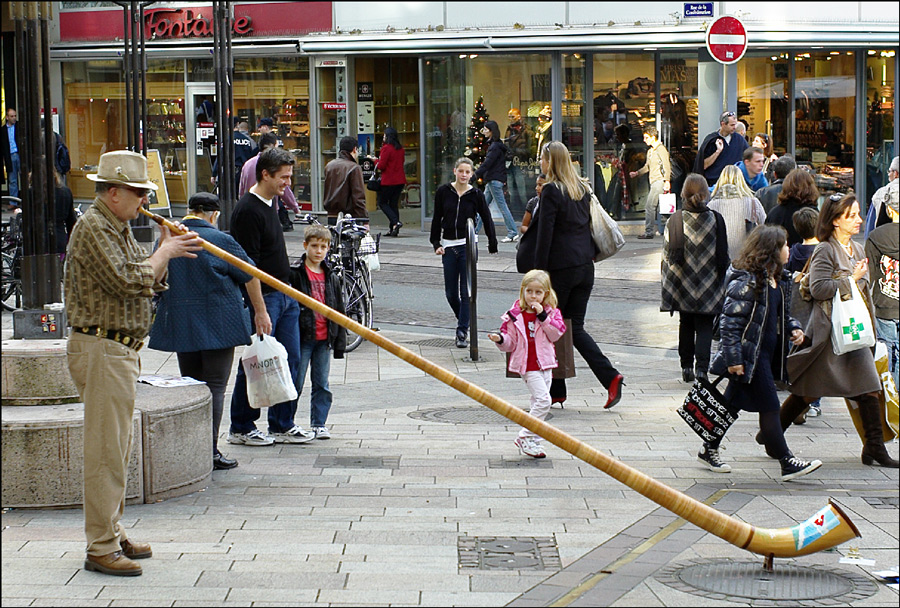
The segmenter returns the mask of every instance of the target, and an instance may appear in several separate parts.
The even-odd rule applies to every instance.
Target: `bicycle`
[[[374,295],[370,270],[363,257],[377,253],[380,245],[380,233],[372,239],[365,239],[369,231],[355,218],[345,216],[338,219],[336,226],[329,226],[332,236],[332,244],[326,259],[337,274],[341,284],[346,316],[368,328],[372,328],[374,318],[373,307]],[[345,352],[352,352],[363,342],[362,336],[352,333],[348,338]],[[301,218],[301,223],[322,225],[317,218],[310,213]]]
[[[19,213],[4,221],[0,230],[0,250],[2,250],[2,282],[0,282],[0,305],[4,311],[14,311],[22,307],[22,285],[21,266],[24,253],[21,214]],[[21,205],[22,200],[17,197],[3,196],[3,201],[14,201]]]

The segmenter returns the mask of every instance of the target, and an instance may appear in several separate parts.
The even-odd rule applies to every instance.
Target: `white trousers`
[[[543,421],[549,411],[551,406],[550,387],[552,379],[552,370],[547,370],[543,371],[536,371],[526,372],[523,378],[531,393],[530,409],[529,414]],[[519,433],[519,437],[539,438],[536,434],[523,427]]]

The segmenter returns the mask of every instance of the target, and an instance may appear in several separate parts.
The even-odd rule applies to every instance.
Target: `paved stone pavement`
[[[329,419],[333,439],[301,445],[235,446],[226,444],[227,408],[220,448],[241,462],[234,470],[215,472],[206,490],[156,504],[126,506],[123,522],[134,539],[153,543],[154,559],[143,560],[144,576],[124,579],[83,571],[82,513],[76,509],[14,509],[2,513],[2,606],[378,606],[652,606],[773,605],[733,594],[709,595],[672,583],[671,570],[694,563],[763,561],[699,529],[551,444],[546,461],[525,460],[512,445],[517,426],[368,342],[343,360],[333,362],[330,377],[336,400]],[[824,399],[824,415],[788,432],[788,443],[799,457],[823,459],[821,470],[794,483],[781,483],[778,467],[753,441],[757,421],[744,414],[726,436],[724,457],[735,469],[726,475],[709,472],[695,459],[699,441],[675,413],[688,387],[680,381],[672,318],[659,314],[658,324],[665,337],[651,345],[610,344],[598,333],[603,348],[627,379],[621,404],[603,411],[606,394],[579,357],[564,409],[553,408],[550,423],[623,462],[738,519],[765,528],[788,527],[807,519],[833,497],[846,511],[863,536],[832,551],[775,562],[836,572],[850,577],[852,590],[804,605],[897,606],[898,595],[868,574],[898,564],[898,472],[861,465],[859,441],[841,400]],[[502,356],[484,337],[479,347],[483,361],[467,362],[468,350],[454,349],[446,332],[408,329],[386,323],[382,335],[526,410],[529,392],[520,380],[504,378]],[[629,247],[612,261],[596,267],[599,279],[658,280],[658,243],[629,241]],[[144,372],[178,374],[174,355],[143,350]],[[515,272],[510,249],[479,264],[487,271]],[[392,244],[381,258],[387,270],[392,262],[410,263],[409,250]],[[854,547],[875,566],[837,563]],[[298,423],[307,421],[308,387],[300,398]],[[497,552],[496,536],[513,548],[514,554]],[[407,221],[406,238],[425,241]],[[4,338],[10,333],[10,315],[3,313]],[[289,248],[298,251],[297,231],[289,237]],[[481,564],[515,569],[480,569]]]

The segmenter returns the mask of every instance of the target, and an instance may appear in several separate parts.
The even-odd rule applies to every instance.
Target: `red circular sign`
[[[726,65],[735,63],[742,58],[747,49],[747,35],[744,25],[739,19],[729,16],[723,16],[716,20],[708,29],[706,37],[706,46],[711,56],[718,62]]]

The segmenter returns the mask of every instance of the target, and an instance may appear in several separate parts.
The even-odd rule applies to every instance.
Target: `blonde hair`
[[[711,195],[711,199],[716,198],[747,198],[755,196],[747,184],[740,169],[737,166],[731,165],[724,167],[718,179]]]
[[[519,299],[519,303],[520,309],[524,311],[528,308],[525,302],[525,297],[524,292],[527,285],[536,282],[540,284],[545,291],[544,299],[541,303],[544,308],[550,307],[555,308],[558,304],[557,293],[553,290],[549,274],[545,271],[537,269],[533,269],[524,275],[520,288]]]
[[[546,184],[556,183],[564,195],[573,200],[581,200],[588,191],[585,180],[578,173],[570,157],[570,153],[563,143],[556,141],[552,141],[545,145],[542,151],[542,155],[547,154],[549,165],[546,175]]]

